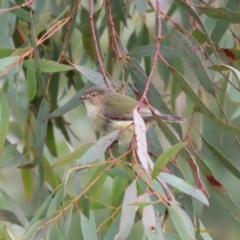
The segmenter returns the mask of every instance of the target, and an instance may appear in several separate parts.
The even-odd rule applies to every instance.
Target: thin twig
[[[105,0],[107,11],[107,15],[109,30],[110,39],[110,43],[112,46],[113,51],[118,55],[119,60],[122,73],[122,83],[124,87],[125,85],[125,77],[124,79],[125,73],[124,66],[122,61],[123,57],[123,56],[119,48],[118,43],[116,36],[116,33],[112,16],[111,11],[111,7],[110,0]]]
[[[37,46],[41,45],[41,44],[52,36],[61,28],[68,22],[69,18],[65,18],[54,25],[39,39],[37,40],[36,45]],[[0,73],[0,77],[9,71],[14,65],[18,64],[23,61],[25,57],[29,56],[34,53],[33,52],[34,48],[32,47],[22,55],[17,58],[12,64],[8,66]]]
[[[109,85],[107,81],[107,78],[104,65],[103,64],[101,57],[100,52],[97,41],[96,37],[94,21],[93,12],[93,0],[89,0],[89,17],[91,30],[93,43],[95,51],[100,68],[100,70],[103,76],[103,79],[107,87],[109,88]]]
[[[157,39],[155,48],[155,52],[154,57],[151,68],[151,71],[149,75],[148,80],[145,87],[143,94],[138,104],[137,108],[139,109],[142,105],[147,96],[147,93],[149,89],[151,82],[153,78],[154,71],[156,67],[157,62],[159,53],[160,51],[160,45],[162,29],[161,19],[161,15],[160,0],[156,0],[157,16]]]
[[[76,0],[74,4],[70,14],[68,23],[64,39],[62,49],[57,61],[59,63],[61,60],[64,55],[65,57],[65,52],[67,44],[69,37],[69,35],[72,24],[73,21],[72,21],[77,10],[79,2],[80,2],[80,0]],[[51,80],[53,73],[50,73],[48,77],[46,91],[46,92],[48,96],[48,92]]]

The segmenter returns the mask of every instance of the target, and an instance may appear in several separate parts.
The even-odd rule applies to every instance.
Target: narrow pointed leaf
[[[164,168],[166,165],[172,158],[175,154],[183,148],[187,146],[188,143],[186,143],[182,142],[184,143],[179,143],[173,146],[167,150],[162,153],[158,158],[155,163],[154,166],[152,173],[152,178],[156,178],[159,174]]]
[[[78,166],[85,166],[89,165],[93,162],[95,161],[103,155],[106,150],[114,141],[117,137],[119,133],[119,131],[114,131],[107,135],[106,135],[103,137],[96,143],[87,150],[82,157],[78,160],[77,165]]]
[[[60,72],[64,71],[68,71],[73,70],[73,67],[68,65],[63,64],[48,60],[44,59],[39,59],[40,68],[42,72],[49,73]],[[29,60],[25,60],[23,63],[23,66],[30,69],[35,69],[36,71],[36,68],[34,60],[30,59]]]
[[[202,101],[193,90],[188,83],[184,77],[178,72],[170,66],[170,70],[174,78],[179,84],[184,91],[189,97],[196,105],[199,110],[214,123],[222,129],[230,133],[231,133],[235,134],[240,133],[240,128],[228,124],[224,122],[220,119],[212,112],[210,110]]]
[[[181,239],[188,240],[194,240],[195,238],[195,234],[194,227],[189,217],[188,216],[179,206],[173,204],[167,208],[171,219]]]
[[[226,21],[232,23],[240,23],[240,16],[239,12],[230,10],[225,7],[216,8],[208,7],[204,7],[198,6],[198,10],[199,9],[205,14],[210,17],[217,19],[225,20]]]
[[[3,91],[0,88],[0,154],[1,156],[2,149],[4,145],[8,131],[9,125],[9,106],[5,95]]]
[[[48,117],[50,109],[50,107],[48,103],[45,99],[43,99],[40,106],[38,114],[37,119],[35,134],[34,144],[35,156],[33,162],[23,166],[20,167],[23,168],[32,168],[36,166],[40,163],[44,146],[45,142],[46,135],[47,133]]]
[[[98,240],[98,237],[96,233],[96,229],[94,227],[93,223],[81,213],[80,212],[81,220],[81,228],[83,236],[83,239],[86,240]]]
[[[70,164],[82,157],[85,152],[94,144],[89,143],[89,144],[84,145],[76,149],[72,152],[71,152],[65,156],[57,160],[51,167],[53,168],[62,167]]]
[[[178,177],[168,173],[162,172],[159,177],[164,181],[174,187],[187,194],[188,194],[193,197],[204,203],[204,204],[208,206],[209,204],[208,200],[204,194],[198,189],[196,187],[192,186],[185,181],[179,178]]]
[[[149,205],[144,207],[143,206],[142,224],[143,222],[144,232],[148,239],[155,240],[163,240],[165,239],[156,214],[154,210],[154,209],[153,205]],[[146,201],[150,201],[150,198],[148,197],[147,196]]]
[[[0,59],[0,70],[1,72],[7,68],[5,67],[7,67],[14,63],[19,57],[15,56],[10,56],[8,57],[7,57]]]
[[[216,148],[207,141],[199,131],[199,133],[203,141],[206,145],[208,148],[219,161],[222,165],[226,167],[233,175],[239,179],[240,179],[240,172],[232,162],[226,157]]]
[[[19,221],[20,222],[22,226],[27,227],[28,225],[28,221],[27,219],[17,204],[5,191],[1,190],[0,190],[4,198],[5,198],[12,210],[12,211]]]
[[[128,187],[125,191],[124,199],[123,202],[121,215],[120,222],[119,231],[117,235],[115,236],[114,240],[125,240],[129,234],[131,230],[134,223],[135,214],[139,207],[137,206],[132,206],[128,205],[131,204],[136,200],[137,194],[136,181],[134,180]]]

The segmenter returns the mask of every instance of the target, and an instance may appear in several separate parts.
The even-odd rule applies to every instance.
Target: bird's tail
[[[161,115],[157,114],[162,120],[169,122],[177,123],[181,123],[186,122],[186,119],[182,117],[174,115],[160,114]]]

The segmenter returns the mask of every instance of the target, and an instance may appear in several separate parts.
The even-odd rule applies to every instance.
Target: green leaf
[[[137,9],[138,10],[140,14],[145,14],[147,9],[147,2],[144,0],[134,0],[134,4],[136,5]]]
[[[196,160],[200,169],[203,174],[203,178],[210,188],[211,192],[215,193],[218,199],[222,204],[225,209],[233,216],[235,220],[240,221],[240,208],[234,201],[229,193],[223,186],[214,176],[214,175],[211,170],[205,163],[198,154],[194,151],[195,152]]]
[[[8,57],[15,51],[15,49],[9,48],[0,48],[0,59]]]
[[[13,56],[22,56],[29,51],[32,47],[30,46],[26,46],[28,47],[18,48],[10,55]]]
[[[178,236],[179,235],[170,234],[166,234],[165,236],[164,234],[165,240],[181,240],[183,239]]]
[[[159,140],[154,127],[153,128],[152,126],[147,129],[146,137],[147,139],[147,146],[148,144],[147,148],[150,155],[150,156],[153,155],[154,157],[160,155],[163,151]]]
[[[112,223],[103,240],[110,240],[114,239],[114,238],[118,232],[119,228],[120,220],[120,216],[118,216]]]
[[[208,73],[206,70],[206,67],[205,58],[203,58],[200,45],[197,42],[191,35],[191,34],[186,31],[184,31],[184,35],[181,33],[177,31],[171,31],[169,35],[174,39],[173,41],[177,49],[181,52],[183,57],[187,60],[195,74],[205,90],[214,95],[215,94],[215,90],[213,86],[212,82]]]
[[[143,57],[154,56],[155,52],[155,45],[144,45],[146,46],[141,46],[137,47],[132,50],[128,52],[128,56],[132,57],[136,59],[142,58]],[[164,46],[162,46],[160,50],[161,55],[165,58],[176,58],[181,56],[181,55],[177,50]]]
[[[216,44],[218,44],[221,40],[224,35],[228,31],[230,24],[229,22],[222,20],[218,20],[213,29],[210,38],[211,36],[212,41]]]
[[[206,42],[207,40],[207,38],[205,34],[198,29],[195,29],[192,34],[192,35],[196,40],[199,44],[202,44]]]
[[[119,133],[119,131],[114,131],[106,135],[99,140],[85,152],[83,156],[78,160],[77,165],[78,166],[86,166],[86,167],[101,157],[109,146],[112,144],[117,137]]]
[[[152,178],[156,178],[159,174],[164,168],[168,162],[172,159],[172,157],[180,151],[180,150],[188,145],[188,143],[182,142],[184,143],[179,143],[173,146],[167,150],[165,151],[159,156],[154,165],[154,167],[152,171]]]
[[[46,73],[50,73],[66,71],[74,70],[72,66],[67,65],[52,61],[44,59],[39,59],[39,61],[41,72]],[[28,59],[30,60],[24,60],[23,62],[23,66],[30,69],[36,70],[36,68],[35,61],[32,59]]]
[[[4,146],[1,157],[0,166],[2,168],[9,168],[18,166],[20,164],[25,164],[29,162],[29,161],[24,154],[21,154],[17,149],[17,145],[19,144],[13,144],[6,140]]]
[[[90,81],[95,84],[98,85],[107,87],[104,81],[103,75],[100,73],[87,68],[82,66],[77,65],[73,65],[75,69]],[[107,77],[106,80],[109,86],[113,88],[112,80],[111,79]],[[118,80],[114,80],[114,82],[117,86],[121,86],[122,84],[122,82]]]
[[[60,205],[63,203],[64,195],[64,185],[62,184],[57,192],[53,197],[52,195],[52,200],[48,207],[47,214],[47,216],[50,216],[55,215],[58,210]]]
[[[55,173],[50,165],[50,164],[47,159],[43,156],[42,160],[43,168],[44,166],[45,177],[44,182],[45,180],[51,185],[52,189],[56,189],[59,186],[60,182],[58,175]]]
[[[142,224],[143,222],[144,232],[148,239],[156,240],[163,239],[164,239],[164,236],[156,213],[155,212],[153,205],[151,205],[143,207]],[[148,196],[145,200],[150,201],[150,199]]]
[[[222,165],[232,173],[236,178],[240,179],[240,172],[229,159],[222,154],[221,151],[220,151],[208,142],[199,131],[198,132],[201,137],[203,141],[206,145],[208,148],[219,161]]]
[[[68,154],[63,157],[59,159],[54,163],[53,163],[51,167],[53,168],[62,167],[70,164],[81,158],[85,153],[93,144],[90,143],[82,146],[81,146]]]
[[[7,133],[8,135],[9,121],[9,108],[7,100],[3,91],[0,88],[0,156],[2,152],[2,150],[6,139]]]
[[[176,81],[177,81],[182,89],[191,100],[196,104],[197,108],[198,109],[215,124],[221,129],[233,134],[235,134],[240,133],[240,128],[230,125],[226,123],[221,120],[213,113],[208,108],[197,95],[190,86],[184,77],[177,71],[169,66],[170,68],[170,70],[175,80]]]
[[[199,15],[189,4],[182,0],[176,0],[175,2],[185,10],[185,13],[191,14],[191,15],[196,21],[199,25],[204,33],[206,34],[208,40],[208,44],[209,42],[211,46],[211,49],[214,53],[217,58],[218,58],[218,56],[217,54],[213,43],[214,39],[212,39],[212,35],[210,38],[210,36],[207,29],[205,25],[201,19]],[[177,26],[177,27],[184,31],[184,29],[178,25]]]
[[[167,207],[168,209],[169,215],[180,237],[185,240],[191,240],[195,239],[195,234],[194,227],[190,219],[186,213],[178,206],[174,204],[170,204],[172,205]]]
[[[91,188],[88,192],[88,195],[90,199],[92,199],[97,200],[99,196],[99,195],[102,191],[103,186],[106,180],[107,176],[106,174],[101,174],[101,173],[97,176],[99,176],[98,180]]]
[[[0,190],[3,196],[6,200],[11,208],[14,214],[23,227],[27,227],[28,225],[28,221],[27,219],[17,204],[6,192],[1,189]]]
[[[71,205],[70,209],[69,209],[67,214],[66,219],[64,226],[63,237],[63,239],[68,239],[69,231],[71,225],[73,212],[72,213],[73,207],[73,205]]]
[[[127,180],[120,177],[114,177],[113,182],[113,186],[112,184],[113,189],[111,195],[111,206],[116,207],[120,206],[122,202],[124,194],[125,189],[127,185]],[[113,213],[115,210],[114,208],[114,210]]]
[[[209,204],[208,200],[204,194],[198,189],[195,187],[190,185],[185,181],[178,177],[168,173],[162,172],[159,177],[161,179],[165,182],[176,188],[185,193],[197,199],[206,205],[209,206]]]
[[[15,56],[10,56],[8,57],[7,57],[0,59],[0,71],[4,71],[7,67],[13,64],[19,57]]]
[[[130,181],[133,181],[133,176],[130,174],[131,173],[122,168],[116,167],[109,170],[106,170],[105,173],[106,174],[112,177],[112,178],[116,177],[120,177],[126,179]]]
[[[224,20],[231,23],[240,23],[240,16],[239,12],[230,10],[225,7],[216,8],[208,7],[197,6],[197,8],[201,10],[202,12],[208,16],[213,18],[218,19]]]
[[[101,165],[98,167],[97,168],[92,175],[89,181],[88,180],[88,185],[90,185],[97,177],[101,176],[99,180],[89,189],[88,194],[88,195],[91,199],[92,200],[97,200],[98,197],[102,190],[102,188],[107,176],[105,173],[105,169],[109,167],[109,163],[104,163],[106,164]]]
[[[213,65],[209,67],[209,69],[220,72],[224,71],[229,70],[235,75],[238,81],[239,86],[240,84],[240,71],[233,67],[228,65],[222,64],[220,65]]]
[[[124,200],[123,199],[122,210],[121,214],[119,230],[115,238],[116,238],[119,240],[125,240],[129,234],[131,230],[134,223],[135,214],[139,207],[137,206],[132,206],[128,205],[131,204],[136,200],[137,194],[136,181],[134,180],[128,187],[125,191]]]
[[[116,0],[111,2],[111,9],[112,13],[111,13],[113,16],[113,20],[115,27],[116,30],[118,28],[116,27],[120,25],[120,20],[126,27],[127,25],[126,19],[126,15],[125,4],[120,0]]]
[[[27,201],[31,198],[33,191],[33,176],[31,170],[27,169],[21,169],[21,173],[22,181],[24,189],[25,197]]]
[[[27,68],[27,82],[28,96],[28,100],[31,101],[33,100],[36,95],[37,89],[37,82],[35,72],[35,70],[30,68]]]
[[[17,6],[17,8],[13,10],[11,10],[11,13],[15,15],[21,19],[25,20],[26,21],[31,22],[31,18],[32,19],[30,15],[30,12],[29,12],[22,8],[19,8],[18,5],[15,4],[14,2],[10,1],[9,2],[10,7],[15,7]],[[35,21],[36,20],[38,21],[37,17],[36,17],[34,13],[33,17]]]
[[[81,228],[83,236],[83,239],[86,240],[98,240],[98,237],[96,233],[96,228],[95,230],[94,225],[92,221],[91,221],[87,218],[81,213],[80,212],[81,220]]]
[[[42,226],[42,222],[39,221],[34,224],[32,225],[31,226],[28,230],[24,235],[24,240],[32,240],[34,235],[35,240],[36,239],[35,237],[38,233],[39,231],[44,231]],[[47,230],[49,226],[48,224],[46,227],[45,225],[45,230]],[[39,229],[40,227],[40,230]]]
[[[37,119],[35,134],[34,144],[35,156],[33,162],[30,163],[19,167],[23,168],[32,168],[36,166],[40,163],[45,142],[46,135],[47,133],[48,117],[50,109],[50,107],[48,103],[45,99],[43,99],[40,106],[38,114]]]
[[[2,220],[10,223],[18,225],[23,227],[21,223],[18,219],[13,212],[3,209],[0,209],[0,213]]]
[[[94,44],[96,44],[99,46],[99,43],[95,42],[95,43],[93,42],[93,38],[91,29],[91,25],[90,21],[87,21],[84,28],[82,32],[82,39],[84,48],[91,59],[95,60],[96,59],[95,52]],[[96,23],[96,21],[97,21],[102,8],[101,8],[93,14],[93,22]]]
[[[90,208],[91,210],[95,210],[107,208],[109,207],[104,204],[98,201],[92,200],[89,202]]]

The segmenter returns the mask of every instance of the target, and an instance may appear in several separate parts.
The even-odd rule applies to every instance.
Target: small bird
[[[115,130],[119,130],[124,129],[118,136],[118,140],[121,142],[130,142],[134,133],[133,118],[133,112],[134,108],[138,105],[138,101],[126,95],[117,92],[108,88],[103,87],[99,86],[93,86],[88,89],[85,92],[80,98],[84,101],[88,116],[90,119],[95,130],[105,133],[109,133]],[[187,120],[178,116],[163,114],[154,108],[152,108],[152,111],[149,108],[146,104],[142,104],[139,110],[139,113],[147,125],[148,126],[154,123],[154,117],[152,112],[163,120],[168,122],[181,123]]]

